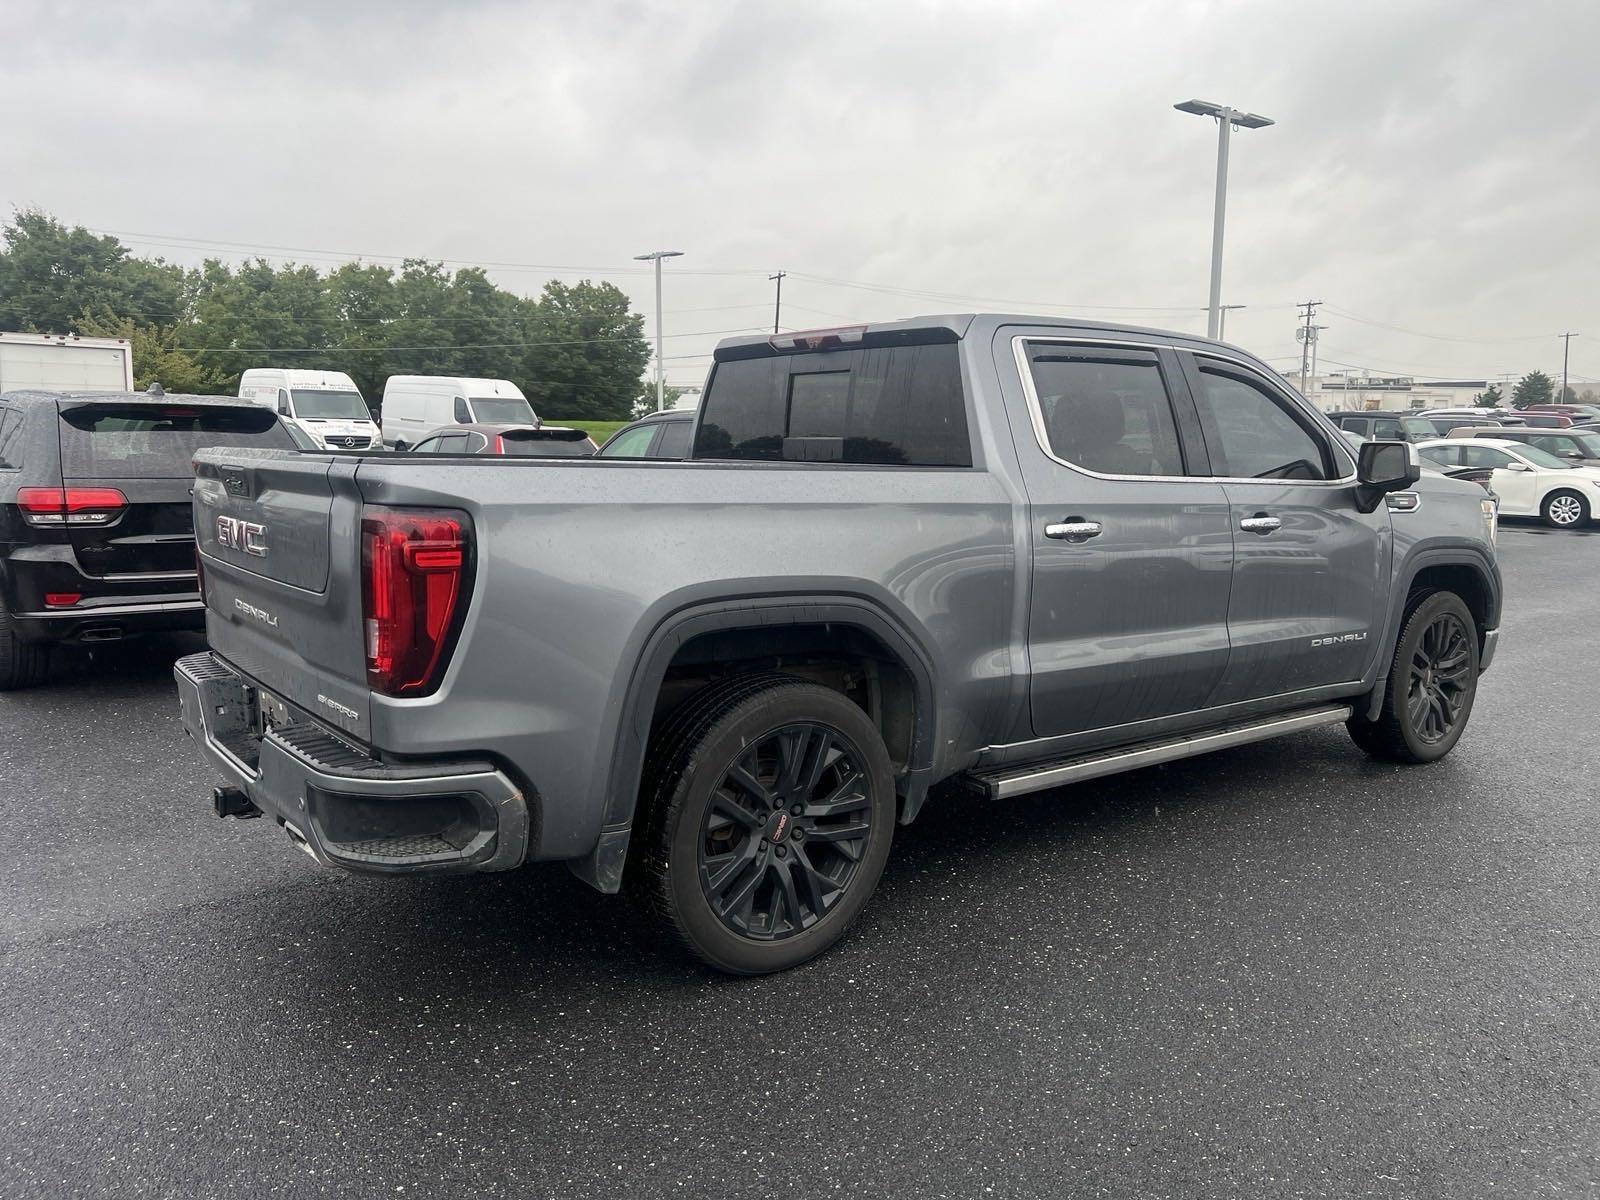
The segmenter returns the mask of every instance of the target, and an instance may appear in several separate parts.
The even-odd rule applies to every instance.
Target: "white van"
[[[317,447],[339,450],[372,448],[379,442],[379,429],[355,383],[346,373],[307,369],[258,368],[242,372],[238,396],[274,409],[285,421],[303,431]]]
[[[381,411],[383,442],[397,450],[414,446],[428,434],[446,425],[471,423],[537,426],[541,423],[517,385],[506,379],[416,376],[391,376],[386,380]]]

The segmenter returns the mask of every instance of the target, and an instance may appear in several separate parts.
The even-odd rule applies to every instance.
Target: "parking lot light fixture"
[[[1217,119],[1219,133],[1208,317],[1208,338],[1220,338],[1221,312],[1221,269],[1225,215],[1227,174],[1231,128],[1257,129],[1275,124],[1271,118],[1234,109],[1208,101],[1194,99],[1173,105],[1179,111]]]
[[[675,250],[658,250],[635,256],[636,261],[653,261],[655,268],[655,301],[656,349],[656,389],[657,411],[664,409],[664,372],[662,318],[662,261],[667,258],[681,256],[683,252]]]

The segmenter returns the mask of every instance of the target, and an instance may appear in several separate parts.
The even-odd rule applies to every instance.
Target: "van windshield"
[[[303,419],[333,419],[371,421],[371,414],[359,393],[346,390],[320,390],[294,389],[292,394],[295,417]]]
[[[528,400],[515,397],[472,397],[470,402],[476,421],[487,424],[533,425],[538,422]]]

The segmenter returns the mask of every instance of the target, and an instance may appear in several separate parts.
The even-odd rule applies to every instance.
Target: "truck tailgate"
[[[354,466],[323,455],[275,451],[202,451],[195,456],[194,523],[203,576],[208,638],[213,649],[264,688],[363,741],[368,740],[370,693],[367,685],[360,578],[360,499],[354,484]]]

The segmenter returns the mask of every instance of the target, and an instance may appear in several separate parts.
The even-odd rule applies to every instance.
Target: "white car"
[[[1444,469],[1459,467],[1487,467],[1493,470],[1492,489],[1498,495],[1501,515],[1539,517],[1555,528],[1583,527],[1600,509],[1600,468],[1578,466],[1531,445],[1502,439],[1481,438],[1461,439],[1436,439],[1418,444],[1418,451],[1424,459]]]

